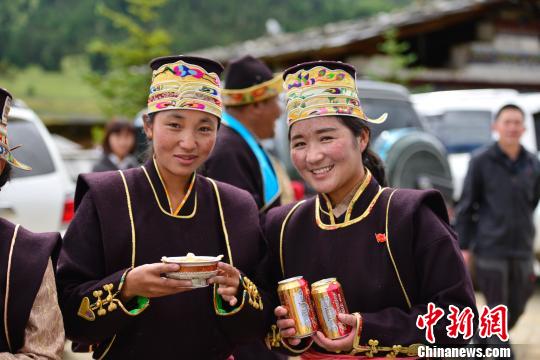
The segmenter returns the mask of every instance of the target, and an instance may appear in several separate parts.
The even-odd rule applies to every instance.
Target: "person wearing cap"
[[[18,225],[0,217],[0,276],[0,312],[3,318],[3,325],[0,334],[0,359],[61,359],[65,340],[62,317],[58,304],[54,272],[55,263],[61,242],[59,233],[33,233]],[[28,171],[32,168],[16,160],[8,143],[8,118],[12,97],[7,90],[0,88],[0,188],[4,186],[9,179],[12,168]]]
[[[222,123],[214,151],[204,166],[205,174],[212,178],[225,182],[245,190],[252,194],[261,212],[280,204],[280,183],[270,156],[261,145],[260,141],[274,137],[274,125],[281,113],[278,96],[282,91],[282,80],[280,75],[275,76],[265,63],[250,56],[245,56],[238,59],[231,61],[226,72],[223,94],[223,102],[227,111],[223,114]]]
[[[144,131],[151,142],[153,156],[139,168],[82,175],[78,180],[75,198],[76,214],[65,235],[57,273],[60,304],[64,316],[67,337],[81,344],[92,345],[95,358],[130,359],[228,359],[236,345],[264,335],[264,305],[257,287],[249,278],[263,255],[264,245],[255,202],[247,192],[196,174],[196,169],[206,160],[214,146],[222,112],[219,76],[223,69],[219,63],[203,58],[184,56],[167,56],[151,61],[152,79],[148,101],[148,114],[144,120]],[[209,279],[210,287],[195,284],[190,280],[176,280],[162,275],[179,270],[179,264],[161,263],[162,257],[184,256],[189,253],[201,256],[224,256],[224,262],[219,264],[219,273]]]
[[[302,354],[302,359],[346,359],[355,356],[416,355],[417,345],[426,342],[424,330],[416,326],[417,317],[427,312],[428,303],[432,303],[448,312],[450,304],[461,310],[468,307],[477,315],[472,284],[463,262],[455,234],[450,227],[443,199],[439,192],[432,190],[395,189],[384,187],[384,170],[378,158],[369,148],[371,123],[374,127],[386,120],[386,113],[377,119],[369,119],[362,110],[355,83],[355,68],[340,62],[323,61],[300,64],[284,71],[284,85],[287,97],[287,116],[292,160],[301,177],[319,193],[310,199],[270,210],[266,218],[265,231],[269,245],[269,253],[264,265],[271,284],[301,274],[310,284],[325,278],[336,278],[341,283],[350,314],[339,314],[339,321],[352,326],[352,332],[344,338],[329,340],[320,331],[302,341],[290,337],[295,333],[295,321],[289,318],[285,307],[277,306],[274,314],[279,318],[268,338],[269,345],[292,354]],[[448,319],[440,319],[434,330],[436,344],[462,344],[467,342],[460,333],[455,339],[447,336]]]

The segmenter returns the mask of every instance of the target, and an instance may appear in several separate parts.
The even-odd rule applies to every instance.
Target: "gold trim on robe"
[[[4,328],[6,340],[8,347],[11,353],[13,350],[11,344],[8,325],[8,307],[10,287],[11,267],[13,252],[18,232],[20,226],[18,223],[15,227],[11,242],[8,258],[7,270],[6,279],[6,286],[4,302]]]
[[[353,197],[347,208],[344,221],[341,223],[336,223],[335,220],[332,207],[330,200],[326,194],[321,194],[321,196],[325,201],[328,211],[326,211],[321,207],[319,194],[315,199],[316,205],[315,216],[318,227],[324,230],[333,230],[346,227],[357,223],[361,221],[371,214],[371,212],[385,188],[379,187],[378,191],[373,198],[362,214],[356,217],[351,219],[353,209],[358,200],[365,190],[371,181],[372,177],[371,173],[366,167],[366,175],[360,186]],[[330,217],[330,224],[324,223],[321,218],[320,212],[322,212]]]
[[[189,219],[194,217],[196,213],[197,209],[197,192],[194,193],[194,203],[193,210],[190,214],[186,215],[176,215],[171,212],[166,211],[161,204],[157,192],[148,172],[144,165],[141,166],[148,181],[154,195],[157,204],[160,210],[165,214],[171,217],[182,219]],[[156,167],[156,169],[166,195],[169,206],[170,208],[170,200],[166,188]],[[192,192],[191,191],[191,186],[183,199],[187,201]],[[194,172],[192,180],[193,184],[196,178],[196,174]],[[181,203],[182,207],[183,207],[185,203]],[[178,211],[179,213],[182,208],[179,208]]]

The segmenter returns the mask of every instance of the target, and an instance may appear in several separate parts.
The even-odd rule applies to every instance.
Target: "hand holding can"
[[[328,278],[313,283],[311,287],[311,292],[320,327],[324,334],[329,339],[338,339],[347,336],[351,331],[351,326],[345,324],[338,319],[338,314],[349,314],[342,288],[336,278]]]
[[[290,345],[295,346],[301,343],[301,339],[293,338],[296,332],[295,324],[294,320],[288,317],[288,313],[287,309],[283,306],[277,306],[274,311],[275,316],[278,318],[277,322],[277,326],[279,330],[282,339],[286,340]]]
[[[278,294],[282,305],[287,311],[288,317],[294,321],[295,333],[291,337],[299,339],[311,336],[318,330],[318,326],[311,299],[309,287],[307,283],[301,275],[290,279],[283,280],[278,283]]]
[[[316,344],[321,347],[331,352],[352,351],[354,344],[355,335],[359,330],[356,325],[359,324],[361,330],[361,315],[357,313],[353,314],[338,314],[338,317],[341,322],[350,326],[351,326],[352,330],[349,334],[343,337],[336,339],[330,339],[325,336],[321,331],[317,331],[317,333],[312,337]]]

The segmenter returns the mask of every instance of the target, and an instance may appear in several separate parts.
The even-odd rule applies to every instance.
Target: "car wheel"
[[[453,188],[451,172],[444,147],[437,138],[429,134],[411,129],[407,131],[402,129],[390,131],[381,135],[374,144],[374,148],[385,162],[387,177],[390,186],[400,188],[426,189],[433,188],[440,190],[446,201],[451,204]]]

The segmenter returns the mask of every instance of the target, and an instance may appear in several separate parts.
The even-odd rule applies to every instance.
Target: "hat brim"
[[[21,145],[18,145],[10,149],[4,144],[0,144],[0,158],[3,159],[12,166],[25,171],[30,171],[32,168],[29,166],[20,162],[13,156],[12,151],[21,147]]]
[[[243,89],[222,89],[222,98],[224,106],[235,106],[246,105],[262,101],[279,95],[283,90],[283,80],[281,74],[276,74],[273,78],[262,83]]]
[[[384,123],[387,119],[389,113],[384,113],[376,119],[372,119],[368,117],[361,110],[361,114],[351,114],[335,113],[331,113],[317,114],[303,117],[291,120],[292,119],[288,119],[287,123],[289,128],[296,123],[301,121],[320,117],[337,116],[347,116],[352,117],[374,124],[380,124]]]

